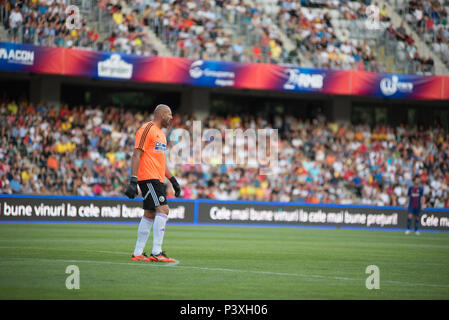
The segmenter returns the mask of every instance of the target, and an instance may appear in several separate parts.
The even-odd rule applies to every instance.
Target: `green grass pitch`
[[[86,224],[0,224],[0,299],[195,299],[249,299],[253,300],[272,299],[292,300],[305,299],[449,299],[449,233],[426,233],[406,235],[402,232],[380,231],[364,231],[329,229],[224,227],[168,225],[163,246],[168,255],[177,259],[179,263],[175,265],[129,261],[135,244],[137,225]],[[65,272],[68,265],[77,265],[80,271],[80,290],[68,290],[65,285],[68,276]],[[368,276],[365,272],[368,265],[377,265],[380,271],[380,289],[368,290],[365,285]],[[151,251],[152,235],[145,251]]]

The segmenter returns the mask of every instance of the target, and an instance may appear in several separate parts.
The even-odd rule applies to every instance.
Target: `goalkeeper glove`
[[[173,176],[169,179],[172,185],[175,192],[175,197],[180,197],[181,193],[181,188],[179,184],[174,176]]]
[[[130,178],[130,182],[126,189],[125,194],[128,198],[133,199],[138,193],[137,185],[137,181],[138,181],[136,176],[133,176]]]

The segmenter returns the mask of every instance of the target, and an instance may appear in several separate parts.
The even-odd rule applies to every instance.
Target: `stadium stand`
[[[338,0],[329,1],[313,0],[175,0],[137,0],[133,1],[117,0],[2,0],[0,7],[0,20],[6,29],[4,37],[10,41],[53,46],[75,47],[147,55],[159,55],[238,62],[288,64],[313,67],[431,75],[435,73],[437,63],[425,44],[414,38],[417,33],[445,63],[449,64],[447,10],[444,6],[448,0],[418,2],[417,0],[408,1],[390,0],[390,4],[401,14],[399,20],[391,19],[386,3],[367,0],[360,1]],[[77,30],[68,30],[65,25],[67,16],[65,12],[68,5],[79,6],[83,26]],[[372,27],[367,9],[370,4],[379,8],[379,22]],[[409,33],[404,26],[408,21],[416,32]]]
[[[437,126],[427,128],[402,126],[397,127],[339,124],[327,121],[323,118],[303,120],[290,116],[271,118],[255,114],[230,114],[226,116],[210,115],[203,123],[205,128],[278,128],[281,139],[279,147],[279,166],[275,175],[261,176],[256,169],[250,166],[222,165],[212,163],[197,165],[183,164],[169,167],[184,187],[184,198],[197,198],[264,200],[288,202],[394,205],[405,205],[406,191],[414,175],[419,175],[424,183],[428,207],[449,208],[448,186],[449,182],[449,135],[447,131]],[[36,105],[23,101],[14,101],[4,97],[0,101],[0,193],[13,194],[29,194],[121,196],[129,174],[129,158],[132,153],[134,135],[139,125],[150,117],[150,113],[113,107],[78,106],[71,108],[63,106],[59,109],[43,104]],[[175,114],[172,128],[184,128],[191,131],[193,116]],[[172,190],[168,190],[169,196],[173,196]]]
[[[71,47],[139,54],[140,55],[158,55],[157,51],[141,26],[142,18],[134,10],[125,15],[121,11],[120,1],[110,0],[93,1],[88,0],[80,1],[70,1],[70,5],[76,5],[80,11],[80,28],[69,30],[66,25],[68,16],[72,16],[75,12],[71,10],[67,11],[69,1],[63,0],[52,0],[40,1],[26,0],[22,1],[8,0],[2,0],[0,12],[0,18],[6,28],[7,34],[4,38],[12,42],[22,43],[46,46]],[[75,23],[75,19],[69,21]]]
[[[427,44],[431,46],[432,50],[437,54],[439,54],[444,63],[449,67],[449,28],[448,23],[449,1],[445,0],[430,1],[430,0],[391,0],[397,11],[403,18]]]
[[[374,53],[368,44],[368,38],[362,39],[357,39],[355,34],[349,28],[349,20],[358,18],[355,4],[359,3],[345,3],[339,10],[338,5],[338,1],[322,2],[304,2],[303,6],[298,6],[298,3],[293,1],[279,1],[279,10],[269,9],[269,12],[276,12],[276,21],[288,35],[291,38],[295,39],[298,48],[303,51],[307,57],[312,57],[314,65],[326,68],[351,69],[379,71],[376,61]],[[362,13],[363,15],[365,10],[361,6]]]
[[[174,50],[176,56],[198,59],[206,59],[245,62],[255,62],[276,63],[283,62],[287,57],[287,53],[273,24],[269,18],[262,16],[260,11],[242,1],[184,1],[167,2],[158,0],[152,2],[144,8],[148,15],[148,24],[157,36],[161,38],[166,45]]]

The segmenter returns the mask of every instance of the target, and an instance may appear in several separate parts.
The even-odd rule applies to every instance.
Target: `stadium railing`
[[[1,4],[0,2],[0,23],[3,27],[5,25],[7,17],[7,10],[6,3],[2,2]]]

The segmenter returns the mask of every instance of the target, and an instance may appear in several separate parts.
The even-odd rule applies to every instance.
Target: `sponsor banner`
[[[120,53],[91,51],[87,50],[68,49],[64,49],[65,62],[64,65],[64,75],[80,76],[103,79],[116,80],[128,80],[148,82],[160,82],[163,72],[163,62],[157,57],[145,57]]]
[[[19,197],[0,197],[0,220],[21,221],[21,220],[44,221],[133,221],[139,221],[143,214],[142,201],[118,200],[101,200],[101,198],[71,198]],[[194,206],[193,202],[178,202],[169,202],[170,209],[169,216],[169,222],[194,222]]]
[[[260,86],[260,89],[273,89],[294,92],[302,92],[334,94],[347,94],[350,89],[350,82],[351,72],[342,70],[338,71],[334,70],[322,69],[303,68],[290,66],[265,65],[258,67],[261,69],[260,76],[261,79],[265,79],[264,85]]]
[[[240,89],[269,90],[326,94],[355,95],[386,98],[444,100],[449,99],[449,77],[441,76],[426,76],[395,74],[385,74],[362,71],[339,70],[304,68],[295,66],[264,64],[250,64],[220,61],[196,60],[174,57],[142,56],[113,52],[104,52],[81,49],[40,47],[28,45],[0,42],[0,70],[45,73],[114,80],[161,83],[183,84],[216,88],[226,87]]]
[[[188,84],[211,87],[236,87],[236,79],[244,68],[244,65],[230,62],[209,61],[203,60],[195,60],[193,61],[187,60],[189,65],[188,74]]]
[[[0,70],[9,71],[16,71],[55,74],[61,74],[63,63],[63,56],[59,48],[43,47],[39,47],[31,45],[26,45],[0,42]]]
[[[443,76],[443,82],[442,89],[441,100],[449,100],[449,76]]]
[[[261,225],[335,227],[343,227],[398,229],[406,229],[408,213],[402,207],[390,207],[327,205],[306,205],[271,202],[222,201],[206,200],[195,200],[169,199],[170,212],[168,221],[173,222],[233,225]],[[142,200],[129,200],[121,198],[39,196],[18,196],[0,195],[0,221],[74,221],[78,222],[87,221],[131,221],[138,222],[143,215]],[[449,210],[427,209],[420,215],[420,230],[449,231]]]
[[[351,93],[355,95],[372,96],[376,97],[395,98],[424,99],[445,99],[448,94],[445,90],[444,83],[449,78],[440,76],[426,76],[395,74],[383,74],[370,72],[358,71],[353,73]]]
[[[282,204],[259,204],[235,203],[201,201],[199,204],[198,222],[203,223],[246,224],[297,225],[347,227],[388,228],[397,228],[402,229],[406,228],[408,214],[403,208],[381,207],[337,206],[306,206]],[[444,230],[449,231],[449,211],[432,211],[423,211],[420,220],[420,229]]]

